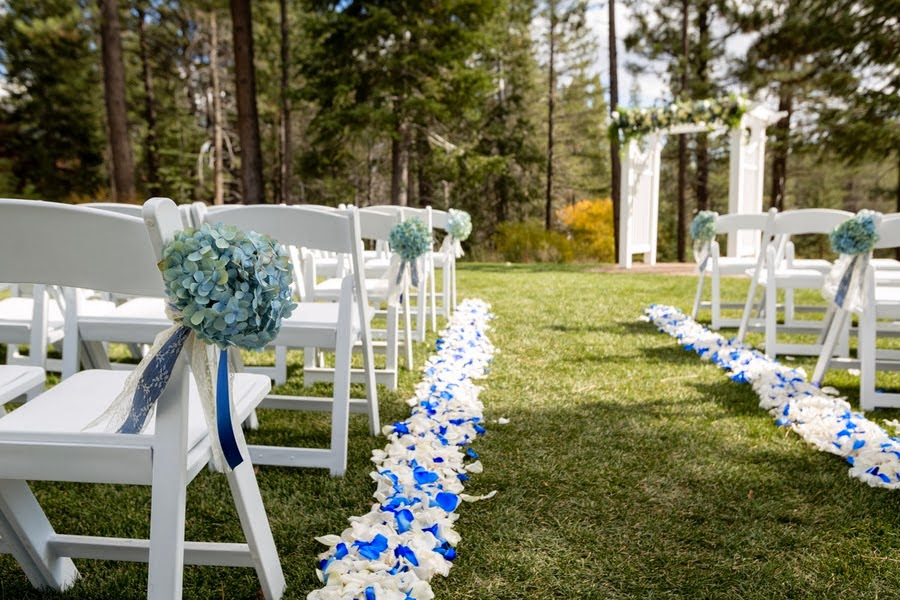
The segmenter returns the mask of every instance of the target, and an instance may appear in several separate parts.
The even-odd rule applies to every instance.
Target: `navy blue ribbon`
[[[135,391],[131,410],[123,423],[118,429],[118,433],[136,434],[143,430],[150,412],[165,388],[172,374],[174,366],[190,332],[188,327],[182,326],[167,340],[160,350],[150,361],[142,374]]]
[[[859,255],[855,255],[842,276],[835,294],[834,303],[843,309],[847,293],[848,292],[852,275],[856,262],[859,258]]]
[[[417,259],[409,261],[403,260],[400,268],[397,274],[396,281],[396,286],[401,284],[404,272],[404,268],[408,265],[410,272],[411,283],[412,287],[418,287],[419,282],[417,266],[416,265]]]
[[[231,419],[231,407],[229,394],[228,359],[226,350],[221,350],[218,366],[216,398],[216,414],[219,442],[226,462],[232,470],[243,462],[243,458],[238,447]]]
[[[191,331],[187,326],[182,326],[165,342],[158,353],[150,360],[141,376],[135,391],[131,409],[124,422],[118,429],[118,433],[135,434],[140,433],[144,428],[151,411],[166,387],[171,376],[178,358]],[[243,458],[238,447],[231,420],[231,408],[229,394],[227,352],[223,350],[220,355],[217,377],[216,402],[216,414],[219,443],[226,461],[232,470],[243,462]]]

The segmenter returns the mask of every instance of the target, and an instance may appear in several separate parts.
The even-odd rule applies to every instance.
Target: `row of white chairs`
[[[811,381],[821,386],[828,371],[835,368],[860,369],[860,407],[865,410],[883,407],[900,408],[900,393],[876,390],[876,372],[900,370],[900,350],[878,347],[879,339],[896,338],[900,328],[900,262],[892,258],[875,258],[869,253],[864,279],[865,302],[856,328],[852,328],[853,314],[830,303],[816,307],[824,315],[822,319],[798,318],[799,306],[792,295],[797,289],[820,290],[834,264],[821,258],[800,259],[796,257],[792,236],[807,234],[826,235],[842,222],[854,216],[851,212],[828,209],[803,209],[779,212],[773,209],[766,213],[717,216],[717,233],[730,234],[748,230],[756,236],[758,251],[754,253],[750,243],[742,256],[721,257],[718,241],[713,240],[710,245],[709,258],[700,274],[693,312],[695,319],[700,308],[711,308],[711,329],[738,326],[737,339],[743,340],[750,329],[763,330],[765,338],[763,349],[772,358],[782,355],[809,355],[819,357]],[[723,317],[722,308],[740,308],[740,303],[726,304],[721,300],[721,277],[728,275],[749,275],[750,283],[740,320]],[[900,213],[879,216],[877,250],[900,248]],[[817,342],[804,344],[783,341],[778,335],[787,333],[815,334]],[[709,301],[702,300],[705,277],[711,278],[712,295]],[[857,354],[851,357],[850,337],[857,333]],[[757,289],[764,288],[763,298],[757,302]],[[783,291],[783,303],[777,304],[779,290]],[[777,317],[780,306],[783,317],[780,323]]]
[[[244,371],[234,376],[233,421],[253,423],[256,407],[332,411],[331,447],[327,449],[247,445],[239,427],[234,430],[244,462],[227,475],[247,544],[184,542],[185,486],[211,459],[211,445],[195,384],[182,358],[158,404],[154,421],[142,435],[86,431],[89,424],[106,409],[122,388],[128,372],[99,368],[73,373],[44,393],[42,368],[4,365],[0,371],[0,406],[17,396],[36,397],[0,419],[0,551],[12,553],[34,586],[65,590],[78,578],[73,557],[149,561],[148,598],[180,598],[184,563],[255,567],[265,598],[279,598],[284,591],[284,579],[251,464],[325,467],[338,476],[346,469],[349,412],[367,412],[371,434],[378,434],[379,422],[371,327],[374,310],[369,301],[359,212],[353,207],[338,211],[282,206],[226,208],[216,212],[214,220],[269,234],[287,244],[348,257],[349,265],[329,303],[308,296],[283,324],[276,344],[306,349],[305,355],[316,355],[321,348],[334,352],[333,395],[328,399],[272,395],[269,377]],[[20,284],[94,290],[130,298],[118,310],[132,302],[154,303],[162,297],[162,280],[156,266],[164,246],[184,224],[184,216],[170,200],[156,198],[143,205],[143,220],[107,211],[32,201],[0,200],[0,252],[17,260],[0,263],[0,280]],[[69,481],[152,485],[150,540],[126,540],[57,534],[28,488],[27,480]],[[93,365],[104,362],[101,342],[124,341],[107,321],[102,325],[77,317],[86,298],[68,290],[63,297],[63,356]],[[359,373],[366,385],[366,399],[350,400],[351,360],[354,345],[361,349],[364,367]],[[149,337],[126,340],[151,341],[152,322],[142,324]],[[453,287],[444,286],[445,302],[452,299]],[[202,220],[202,210],[195,206],[191,219]],[[14,250],[28,246],[37,250],[21,255]],[[135,327],[135,314],[121,315]],[[240,370],[240,355],[232,357]]]
[[[7,356],[7,364],[32,364],[58,370],[66,377],[78,369],[71,356],[68,361],[44,358],[49,345],[59,345],[64,333],[62,314],[65,300],[61,291],[52,287],[46,291],[41,287],[35,291],[34,299],[25,297],[0,300],[0,342],[7,342],[12,350]],[[376,350],[387,354],[388,366],[377,371],[377,381],[392,390],[396,387],[398,362],[397,347],[405,348],[405,367],[410,369],[411,357],[410,295],[414,300],[413,315],[416,320],[415,339],[424,342],[428,317],[431,331],[436,331],[436,314],[448,317],[455,298],[455,255],[432,251],[421,259],[419,287],[405,299],[403,334],[398,337],[396,331],[374,333],[383,340],[376,343]],[[104,300],[90,299],[82,292],[81,315],[85,320],[84,326],[90,336],[102,340],[141,344],[151,343],[156,331],[164,328],[166,321],[161,300],[132,301],[117,307]],[[343,270],[334,268],[335,264],[347,264],[347,258],[315,249],[303,248],[303,261],[297,259],[296,264],[299,297],[307,300],[306,288],[311,289],[310,299],[335,298]],[[386,247],[388,232],[397,219],[421,218],[430,229],[446,229],[448,212],[438,210],[388,206],[374,206],[360,211],[360,223],[364,238]],[[143,332],[135,331],[136,340],[116,340],[104,325],[106,314],[113,318],[113,330],[122,318],[142,321]],[[180,207],[185,226],[203,222],[209,211],[235,211],[233,206],[212,207],[208,210],[202,202]],[[275,368],[255,368],[251,370],[268,373],[277,385],[286,381],[286,355],[284,346],[276,349]],[[91,203],[86,206],[134,216],[139,216],[140,206],[109,203]],[[100,345],[88,344],[83,358],[87,365],[108,367]],[[311,383],[329,378],[320,367],[307,364],[305,374]],[[387,268],[386,260],[379,270],[379,259],[366,259],[366,269],[373,277],[382,276]],[[386,287],[382,284],[370,290],[371,300],[383,299]],[[17,351],[18,344],[30,344],[31,357],[21,357]],[[434,274],[437,267],[443,274],[442,289],[436,292]],[[332,277],[321,285],[316,283],[316,273]],[[313,205],[304,205],[311,209],[330,211],[338,209]],[[353,381],[362,381],[361,375],[355,372]],[[387,315],[389,322],[393,323],[392,315]]]
[[[805,235],[826,236],[839,224],[852,217],[853,213],[841,210],[813,208],[778,212],[774,208],[766,213],[732,214],[717,216],[717,233],[746,236],[736,256],[723,257],[717,239],[710,242],[709,257],[700,274],[692,314],[695,319],[702,307],[711,309],[711,328],[717,330],[723,327],[738,327],[737,339],[743,341],[750,330],[764,331],[764,351],[773,358],[784,354],[817,356],[822,348],[825,330],[831,322],[833,311],[822,306],[807,306],[795,302],[795,290],[820,290],[833,263],[823,258],[797,258],[793,237]],[[743,303],[726,303],[722,301],[721,291],[722,277],[731,275],[746,276],[751,281]],[[893,259],[873,259],[873,267],[885,271],[900,271],[900,262]],[[813,344],[784,341],[783,334],[814,334],[818,340]],[[741,319],[724,317],[722,308],[742,308]],[[711,280],[711,299],[705,303],[702,299],[706,277]],[[845,336],[840,342],[839,351],[845,352],[847,340]],[[824,312],[824,318],[810,318],[814,312]],[[779,296],[783,296],[782,303],[778,303]],[[760,288],[764,292],[758,299]]]

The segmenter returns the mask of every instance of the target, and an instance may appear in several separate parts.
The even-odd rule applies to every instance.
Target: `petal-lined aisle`
[[[660,330],[676,338],[685,350],[692,350],[705,360],[709,360],[730,373],[731,380],[741,383],[751,383],[760,400],[760,406],[771,413],[779,426],[789,427],[817,449],[844,457],[852,465],[848,473],[874,487],[900,488],[900,439],[892,437],[882,428],[851,408],[845,399],[836,397],[809,383],[803,370],[785,366],[747,345],[724,337],[707,329],[674,307],[654,304],[645,309],[646,319],[654,323]]]
[[[474,381],[488,373],[494,349],[487,337],[490,307],[483,301],[469,299],[460,303],[437,343],[437,353],[426,362],[423,381],[417,385],[415,396],[407,402],[413,408],[410,418],[384,428],[389,441],[384,450],[374,450],[372,460],[378,469],[371,474],[377,486],[374,496],[377,502],[366,515],[350,518],[350,527],[339,535],[328,535],[316,539],[331,547],[320,558],[320,578],[326,586],[309,594],[309,600],[340,598],[425,599],[434,598],[429,581],[437,574],[448,575],[459,537],[453,526],[458,517],[456,510],[462,501],[473,501],[491,496],[473,497],[462,493],[469,473],[478,473],[483,469],[476,453],[466,446],[485,430],[481,426],[483,405],[478,398],[480,388]]]

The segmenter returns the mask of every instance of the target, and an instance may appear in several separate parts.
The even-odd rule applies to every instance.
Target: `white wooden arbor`
[[[653,132],[645,137],[643,150],[639,141],[634,139],[629,140],[623,158],[620,220],[619,267],[631,268],[634,254],[642,254],[644,263],[656,264],[659,199],[660,158],[665,136],[724,130],[724,125],[712,128],[705,124],[679,125]],[[766,128],[784,115],[757,104],[743,115],[740,125],[730,131],[730,173],[728,213],[762,212],[765,154]],[[749,244],[756,245],[759,241],[749,232],[741,232],[728,236],[727,255],[736,255],[739,247]]]

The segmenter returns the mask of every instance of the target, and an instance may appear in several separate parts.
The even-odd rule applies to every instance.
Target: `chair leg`
[[[398,307],[389,305],[387,311],[386,345],[385,354],[385,362],[386,370],[393,373],[391,383],[387,386],[390,391],[396,390],[397,386],[397,377],[399,362],[399,322]]]
[[[275,364],[273,381],[275,385],[283,385],[287,379],[287,346],[276,346],[275,351]]]
[[[0,480],[0,538],[17,561],[34,587],[65,591],[80,576],[71,558],[58,556],[48,547],[48,543],[55,533],[46,516],[25,481],[19,480]]]
[[[858,339],[860,366],[860,405],[863,410],[870,410],[876,408],[876,317],[874,309],[863,310],[859,318],[858,331]]]
[[[415,323],[416,335],[415,339],[419,342],[424,342],[426,333],[427,308],[428,304],[427,295],[427,269],[423,266],[421,270],[423,274],[416,289],[416,313]]]
[[[405,347],[405,366],[407,370],[412,370],[413,354],[412,349],[413,343],[411,323],[411,311],[410,307],[409,292],[402,294],[403,300],[404,327]]]
[[[157,404],[156,433],[153,448],[148,587],[148,600],[180,600],[182,596],[184,561],[184,540],[187,478],[186,470],[187,440],[187,405],[181,401],[188,398],[189,391],[187,370],[176,365],[174,373]],[[181,362],[187,360],[182,354],[177,360]]]
[[[226,476],[241,523],[244,535],[249,547],[264,596],[268,600],[279,600],[285,591],[285,580],[268,519],[250,460],[245,460]],[[249,456],[242,432],[237,427],[234,431],[244,457]]]
[[[700,306],[701,302],[705,278],[705,270],[701,270],[698,276],[698,282],[692,311],[691,316],[692,319],[696,320],[699,313]]]
[[[371,334],[370,327],[364,325],[367,331],[361,336],[362,350],[363,370],[365,379],[367,407],[370,434],[376,436],[380,434],[380,421],[377,390],[375,374],[374,353],[371,341]],[[394,390],[396,387],[396,381],[397,371],[395,366],[392,373],[395,381]],[[396,351],[394,357],[396,362]]]
[[[429,259],[428,288],[428,300],[431,306],[429,313],[431,316],[431,332],[434,333],[437,329],[437,273],[434,272],[434,259]]]
[[[839,340],[843,333],[849,313],[842,309],[837,309],[832,319],[822,344],[822,348],[811,381],[815,385],[820,386],[827,371]]]
[[[442,271],[442,307],[445,318],[450,319],[452,308],[451,287],[452,288],[451,278],[452,272],[452,267],[447,260]]]
[[[767,309],[765,315],[765,354],[773,359],[777,357],[777,311]],[[766,286],[765,294],[767,307],[774,307],[776,302],[776,287],[772,281],[772,284]]]
[[[712,330],[717,330],[721,328],[721,323],[722,319],[721,312],[721,282],[718,273],[713,273],[711,276],[711,325]]]
[[[451,286],[452,292],[451,297],[450,312],[456,309],[457,303],[457,281],[456,264],[455,260],[450,260],[452,275],[450,279]]]
[[[331,448],[333,463],[330,471],[332,476],[341,476],[346,472],[349,421],[350,372],[353,342],[350,335],[349,324],[340,323],[339,327],[335,351],[335,367],[333,393]]]

